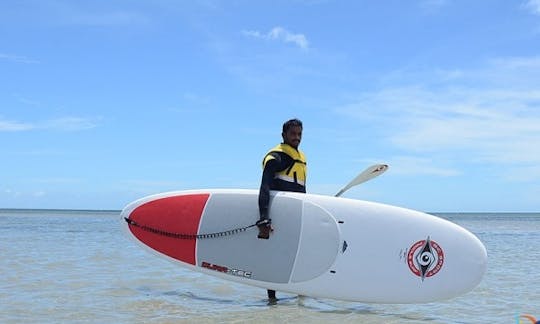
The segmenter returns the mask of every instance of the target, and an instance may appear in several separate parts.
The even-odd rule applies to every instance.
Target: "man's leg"
[[[276,291],[274,290],[267,290],[268,297],[269,301],[275,301],[277,300],[276,295]]]

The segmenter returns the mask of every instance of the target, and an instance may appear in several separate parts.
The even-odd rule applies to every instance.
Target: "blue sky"
[[[436,0],[398,1],[336,1],[314,0],[264,1],[233,1],[111,0],[107,1],[21,0],[0,2],[0,208],[52,208],[119,209],[131,201],[157,192],[199,188],[259,188],[262,155],[280,141],[281,123],[295,116],[304,121],[303,149],[309,161],[308,192],[332,195],[372,163],[389,163],[390,169],[383,175],[348,191],[344,196],[433,212],[540,211],[540,0],[468,1]]]

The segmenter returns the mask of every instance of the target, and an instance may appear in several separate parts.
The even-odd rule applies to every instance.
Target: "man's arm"
[[[260,220],[268,219],[268,214],[270,195],[270,187],[273,180],[276,172],[278,171],[281,164],[281,156],[276,153],[270,153],[272,156],[266,163],[263,171],[258,200],[260,216]]]

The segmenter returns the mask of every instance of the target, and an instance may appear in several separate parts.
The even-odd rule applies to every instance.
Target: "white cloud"
[[[4,195],[14,198],[21,196],[21,192],[16,191],[11,189],[4,189],[3,191]]]
[[[538,15],[540,15],[540,0],[528,0],[524,5],[526,9],[527,9],[532,13]]]
[[[4,189],[4,190],[0,192],[0,198],[3,196],[9,199],[9,200],[13,199],[17,199],[24,198],[24,199],[31,198],[41,198],[47,195],[47,192],[41,190],[37,191],[31,191],[25,192],[17,191],[10,189]]]
[[[425,72],[420,74],[400,72],[402,80],[392,77],[392,83],[380,90],[361,94],[356,101],[339,108],[338,112],[358,118],[362,122],[376,124],[385,130],[383,134],[388,144],[402,151],[421,156],[442,157],[461,163],[473,162],[490,165],[507,165],[523,167],[540,165],[540,72],[540,57],[499,59],[489,62],[484,68],[475,70],[462,70],[457,74],[449,72],[455,76],[442,81],[439,77],[442,71],[434,71],[430,74]],[[413,85],[405,85],[408,81]]]
[[[30,130],[34,128],[32,124],[17,122],[16,121],[4,120],[0,119],[0,132],[10,132],[23,131]]]
[[[540,56],[535,56],[533,57],[524,57],[500,58],[491,60],[490,63],[497,68],[514,69],[512,70],[519,69],[540,69]],[[540,4],[540,0],[539,1]]]
[[[71,131],[77,131],[91,129],[98,126],[97,121],[99,119],[94,119],[75,117],[66,117],[48,120],[32,123],[7,120],[0,117],[0,132],[17,132],[35,130],[48,130]]]
[[[35,64],[39,63],[39,61],[23,56],[11,54],[4,53],[0,53],[0,60],[4,60],[17,63],[31,64]]]
[[[365,96],[358,102],[341,109],[348,114],[361,116],[354,112],[360,112],[375,122],[390,125],[386,128],[392,131],[387,134],[389,142],[407,151],[424,152],[456,151],[471,150],[473,159],[496,162],[540,162],[540,91],[495,89],[461,89],[457,90],[443,89],[430,90],[423,88],[410,87],[406,88],[385,89]],[[369,108],[376,107],[376,111]]]
[[[248,30],[243,30],[242,33],[245,36],[257,38],[265,38],[266,36],[258,31]]]
[[[59,130],[66,131],[75,131],[91,129],[97,127],[96,121],[92,119],[76,117],[64,117],[62,118],[54,119],[46,121],[42,123],[38,124],[38,128]]]
[[[442,167],[438,165],[431,159],[408,156],[399,156],[387,161],[390,163],[392,169],[392,173],[397,174],[402,174],[407,175],[411,174],[416,175],[432,175],[446,177],[455,176],[461,174],[461,172],[453,168],[449,167]]]
[[[309,43],[305,35],[301,34],[295,34],[281,27],[278,26],[273,28],[267,33],[262,33],[258,31],[245,30],[241,33],[246,36],[268,40],[276,40],[281,41],[287,43],[292,43],[299,47],[303,49],[308,49]]]
[[[37,107],[41,106],[41,103],[38,101],[22,96],[18,94],[14,94],[14,95],[18,102],[28,106],[33,106]]]

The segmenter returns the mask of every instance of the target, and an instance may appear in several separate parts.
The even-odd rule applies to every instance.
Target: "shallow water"
[[[20,210],[0,210],[0,323],[178,323],[195,321],[203,323],[223,322],[230,323],[253,322],[300,322],[321,323],[332,322],[355,323],[516,323],[517,316],[527,313],[540,317],[540,214],[442,214],[438,215],[469,229],[483,241],[488,251],[488,270],[481,284],[470,293],[448,301],[417,305],[392,305],[355,303],[295,296],[278,292],[279,302],[275,305],[267,305],[265,290],[222,280],[187,270],[146,252],[123,234],[118,212]]]

